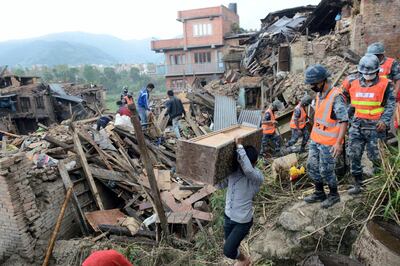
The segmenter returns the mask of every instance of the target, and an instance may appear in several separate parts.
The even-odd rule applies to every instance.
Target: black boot
[[[322,202],[321,205],[322,208],[328,208],[332,206],[336,203],[340,202],[340,197],[336,186],[334,187],[329,186],[330,190],[330,194],[329,192],[327,199]]]
[[[305,197],[304,200],[305,202],[310,203],[321,202],[325,200],[326,199],[326,195],[323,189],[323,183],[316,182],[315,185],[315,192],[309,196]]]
[[[361,193],[362,191],[362,187],[363,179],[362,175],[357,175],[359,176],[354,176],[355,182],[355,183],[352,188],[349,189],[348,192],[349,195],[356,195]]]

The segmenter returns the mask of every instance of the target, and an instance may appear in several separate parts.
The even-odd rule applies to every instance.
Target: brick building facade
[[[223,48],[225,44],[225,38],[232,30],[232,25],[239,25],[239,17],[236,11],[236,4],[230,4],[230,8],[223,6],[205,8],[181,11],[178,11],[178,21],[182,22],[183,30],[183,37],[174,39],[152,41],[151,46],[152,51],[165,54],[165,68],[166,86],[168,89],[183,90],[187,88],[187,84],[191,84],[196,77],[205,82],[219,77],[224,71],[224,67],[222,59],[223,55]]]
[[[400,13],[400,1],[396,0],[355,0],[355,4],[359,4],[359,14],[354,19],[351,40],[351,49],[360,55],[364,54],[369,44],[379,41],[385,44],[386,55],[391,57],[400,58],[400,51],[399,47],[400,39],[400,20],[397,18]]]

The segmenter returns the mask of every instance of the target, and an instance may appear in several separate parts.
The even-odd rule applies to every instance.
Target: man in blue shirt
[[[146,86],[146,87],[141,90],[139,95],[137,104],[137,108],[141,122],[142,126],[143,124],[147,124],[147,111],[150,111],[149,104],[149,98],[150,94],[154,88],[154,84],[150,83]]]

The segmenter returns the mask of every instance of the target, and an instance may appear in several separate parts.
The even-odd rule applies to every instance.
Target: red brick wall
[[[206,18],[202,19],[191,20],[185,21],[184,26],[184,32],[186,33],[187,41],[187,47],[195,46],[215,44],[219,45],[223,45],[223,22],[221,17],[218,17],[211,20]],[[193,27],[196,24],[209,24],[209,22],[212,26],[212,35],[202,36],[194,36]]]
[[[227,8],[226,7],[222,7],[223,21],[223,35],[227,35],[226,34],[231,32],[231,25],[235,23],[239,25],[239,16],[231,11]]]
[[[351,41],[351,46],[354,51],[361,55],[365,53],[369,44],[379,41],[383,42],[385,46],[386,55],[392,57],[400,58],[400,51],[399,47],[400,39],[400,21],[399,17],[400,11],[400,0],[361,0],[360,14],[356,16],[353,22],[353,25]]]
[[[35,247],[38,240],[48,241],[55,224],[64,199],[65,191],[62,181],[56,169],[32,169],[32,162],[27,159],[24,154],[0,158],[0,263],[13,254],[17,254],[29,260],[35,259]],[[65,214],[59,235],[60,238],[72,236],[76,232],[77,228],[73,221],[73,215],[71,206],[69,206]]]

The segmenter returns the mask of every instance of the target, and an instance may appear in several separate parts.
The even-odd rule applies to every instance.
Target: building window
[[[193,36],[197,37],[200,36],[205,36],[212,35],[212,25],[211,23],[208,23],[204,24],[197,24],[193,25]]]
[[[186,63],[186,58],[184,54],[177,54],[173,55],[170,55],[170,64],[173,65],[182,65]]]
[[[28,97],[21,97],[19,98],[20,100],[21,111],[23,112],[29,112],[29,111],[31,107],[30,98]]]
[[[171,85],[172,89],[177,90],[182,90],[186,89],[186,81],[182,79],[175,79],[171,81]]]
[[[194,53],[194,55],[195,63],[198,64],[211,63],[211,52],[200,52],[198,53]]]
[[[44,103],[44,101],[43,96],[37,96],[36,98],[35,96],[36,105],[37,109],[43,109],[45,108]]]

